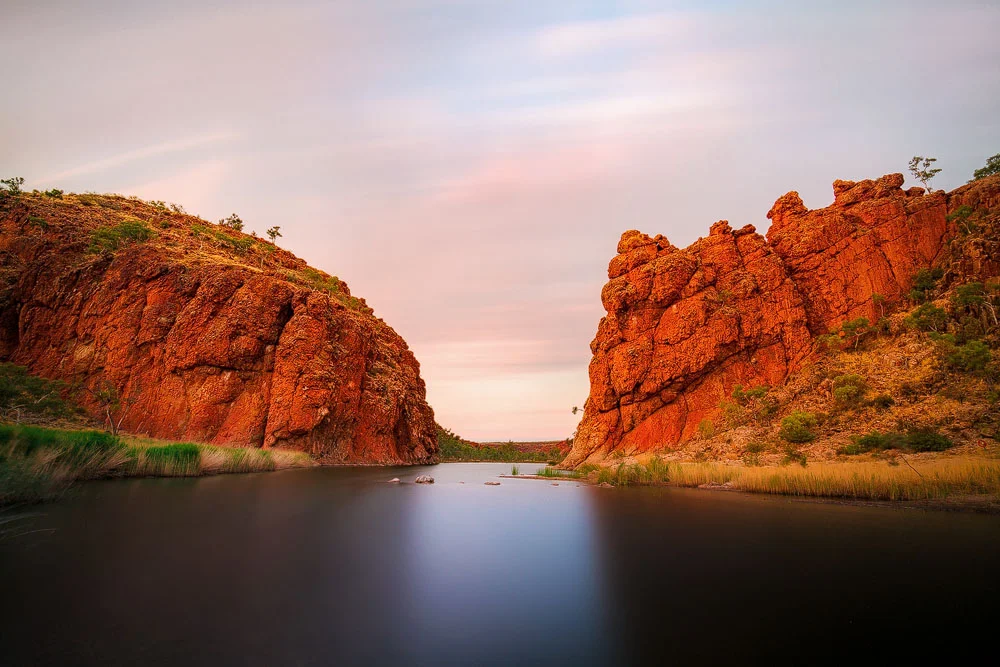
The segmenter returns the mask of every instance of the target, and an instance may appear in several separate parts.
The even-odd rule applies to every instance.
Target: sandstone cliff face
[[[602,459],[612,452],[632,454],[670,448],[694,436],[702,419],[718,417],[720,402],[730,396],[735,386],[778,385],[807,362],[814,351],[814,338],[849,320],[864,316],[875,323],[882,311],[908,294],[914,273],[938,263],[947,252],[955,229],[945,216],[959,206],[993,202],[1000,194],[1000,178],[977,182],[950,193],[924,194],[920,187],[902,191],[903,175],[891,174],[876,180],[834,182],[835,203],[823,209],[808,211],[795,191],[780,197],[767,216],[773,221],[765,240],[751,225],[734,231],[725,220],[712,226],[710,235],[681,250],[661,236],[653,238],[634,230],[623,234],[601,297],[607,312],[591,345],[590,394],[567,467]],[[992,261],[986,248],[977,260],[981,266]],[[882,307],[873,300],[874,293],[886,298]]]
[[[0,359],[26,366],[35,373],[79,386],[78,398],[96,413],[101,408],[93,392],[112,386],[122,401],[123,430],[158,437],[241,446],[294,448],[308,452],[324,463],[425,463],[437,460],[433,412],[427,404],[418,364],[404,341],[338,280],[309,268],[304,262],[266,242],[181,214],[122,197],[71,196],[55,201],[36,195],[22,195],[0,218]],[[95,230],[112,228],[123,220],[144,220],[155,235],[149,241],[128,243],[112,252],[95,252],[92,246]]]

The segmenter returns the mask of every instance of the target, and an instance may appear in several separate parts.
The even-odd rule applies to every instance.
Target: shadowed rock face
[[[1000,191],[1000,178],[981,180],[950,193],[924,194],[920,187],[902,191],[903,175],[891,174],[876,180],[834,182],[834,205],[810,212],[795,191],[782,196],[767,215],[773,222],[765,240],[751,225],[734,231],[725,220],[714,224],[708,237],[680,250],[661,236],[650,237],[637,231],[625,231],[609,267],[609,281],[601,291],[606,313],[591,344],[590,394],[576,440],[565,466],[600,460],[613,451],[633,454],[672,447],[693,436],[701,419],[716,417],[720,401],[730,396],[734,386],[777,385],[805,363],[813,352],[814,338],[851,319],[865,317],[875,323],[881,311],[872,294],[882,294],[888,308],[909,292],[913,274],[942,260],[954,230],[945,215],[962,204],[995,205]],[[992,261],[985,256],[977,260],[984,265]]]
[[[403,340],[337,279],[313,270],[291,254],[249,236],[121,197],[95,197],[88,207],[74,197],[53,201],[25,194],[8,211],[0,211],[0,359],[27,366],[32,372],[78,385],[82,402],[96,413],[99,407],[91,392],[110,384],[123,400],[123,430],[158,437],[241,446],[293,448],[309,452],[322,462],[365,463],[425,463],[437,460],[433,412],[427,404],[418,363]],[[110,254],[89,250],[93,230],[127,219],[146,220],[156,236],[147,242],[126,245]]]

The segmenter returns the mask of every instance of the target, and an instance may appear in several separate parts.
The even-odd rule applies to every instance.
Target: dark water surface
[[[478,665],[533,664],[816,664],[842,661],[865,665],[883,653],[891,660],[993,646],[1000,588],[1000,517],[802,503],[780,499],[676,489],[607,489],[505,478],[499,488],[482,484],[511,468],[501,464],[446,464],[427,468],[317,469],[193,479],[108,481],[88,484],[63,501],[22,510],[31,515],[0,526],[0,665],[327,665],[372,664]],[[394,476],[410,481],[420,473],[436,477],[434,486],[383,483]]]

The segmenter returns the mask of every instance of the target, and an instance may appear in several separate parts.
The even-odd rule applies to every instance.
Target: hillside
[[[713,225],[710,235],[681,250],[664,239],[630,231],[623,235],[601,296],[607,311],[592,345],[591,390],[576,440],[565,466],[664,451],[668,458],[741,459],[752,463],[832,457],[848,451],[923,450],[899,444],[937,434],[960,449],[996,446],[997,371],[993,353],[1000,341],[996,317],[1000,264],[1000,176],[981,179],[948,193],[901,189],[904,177],[896,173],[868,182],[835,181],[833,205],[810,212],[795,192],[782,196],[768,214],[773,223],[765,239],[749,225],[734,231],[725,220]],[[874,431],[885,438],[857,446],[856,441]]]
[[[95,417],[126,432],[158,438],[251,447],[297,449],[327,463],[424,463],[436,461],[437,449],[433,413],[427,403],[418,363],[404,341],[339,279],[316,269],[272,243],[226,225],[210,223],[173,206],[114,195],[50,193],[8,194],[0,205],[0,360],[26,367],[31,373],[68,383],[76,399]]]

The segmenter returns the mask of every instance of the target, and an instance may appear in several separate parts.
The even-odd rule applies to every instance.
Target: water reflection
[[[32,509],[29,531],[0,543],[0,664],[388,664],[597,664],[737,661],[824,662],[859,651],[899,655],[951,641],[981,641],[996,593],[1000,519],[985,517],[795,503],[779,500],[669,489],[611,490],[506,478],[498,488],[482,484],[510,468],[499,464],[453,464],[421,469],[323,469],[185,480],[133,480],[93,483],[68,500]],[[425,472],[438,478],[433,487],[404,483]],[[395,475],[405,484],[386,484]]]

